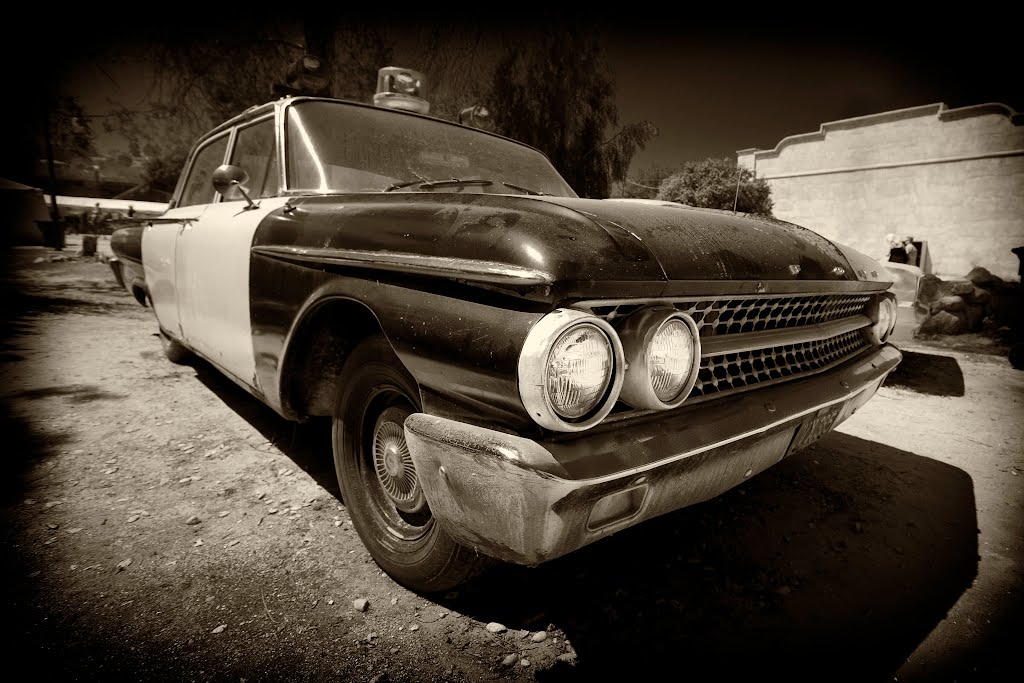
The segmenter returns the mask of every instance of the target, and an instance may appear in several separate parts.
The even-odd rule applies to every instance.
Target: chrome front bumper
[[[534,565],[557,557],[644,520],[715,497],[783,459],[789,453],[834,428],[868,400],[903,357],[895,347],[884,346],[863,354],[825,373],[624,422],[605,424],[581,434],[540,442],[421,413],[408,417],[404,430],[416,470],[435,518],[450,535],[467,546],[511,563]]]

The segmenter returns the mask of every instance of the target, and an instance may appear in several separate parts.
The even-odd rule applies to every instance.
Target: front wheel
[[[333,422],[332,437],[335,466],[343,498],[357,533],[377,564],[395,580],[409,588],[423,592],[445,591],[464,582],[494,562],[452,539],[433,518],[417,477],[404,435],[404,420],[418,409],[418,391],[414,380],[405,369],[383,336],[375,335],[361,342],[352,352],[338,380],[338,395]]]

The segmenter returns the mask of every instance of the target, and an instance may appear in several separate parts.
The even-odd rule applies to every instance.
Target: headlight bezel
[[[558,309],[542,317],[528,333],[519,357],[518,366],[518,382],[520,397],[531,418],[542,427],[558,432],[579,432],[590,428],[601,422],[610,412],[618,398],[622,386],[625,364],[622,346],[618,335],[613,327],[603,319],[590,313],[574,309]],[[612,361],[611,376],[603,393],[596,405],[577,419],[562,417],[555,408],[547,390],[547,370],[551,352],[560,338],[575,328],[584,325],[595,327],[603,334],[611,349]]]
[[[678,407],[687,399],[698,377],[701,358],[701,346],[699,332],[695,322],[689,315],[672,307],[656,306],[642,309],[632,314],[618,327],[626,360],[626,370],[620,399],[634,408],[645,410],[665,410]],[[672,320],[681,321],[688,329],[692,346],[689,372],[679,391],[671,401],[663,401],[655,392],[648,362],[651,345],[659,332]]]

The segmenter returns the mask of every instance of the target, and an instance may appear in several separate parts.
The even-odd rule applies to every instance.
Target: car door
[[[245,170],[250,178],[243,188],[256,205],[252,206],[243,198],[223,198],[207,207],[197,219],[184,226],[178,238],[176,272],[179,308],[183,338],[189,346],[245,385],[261,391],[256,378],[249,301],[249,265],[253,238],[258,225],[268,214],[284,205],[288,198],[279,196],[279,166],[276,153],[274,116],[272,115],[240,127],[234,133],[229,163]]]
[[[145,228],[142,238],[143,270],[152,305],[161,328],[173,337],[184,340],[180,323],[179,302],[181,294],[177,277],[177,257],[179,236],[189,226],[195,223],[216,198],[211,181],[214,170],[223,163],[228,149],[229,134],[225,132],[204,142],[192,157],[181,192],[175,205]]]

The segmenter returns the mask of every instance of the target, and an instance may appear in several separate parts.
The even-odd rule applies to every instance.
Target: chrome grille
[[[865,347],[867,343],[860,331],[852,331],[824,340],[798,343],[755,350],[720,354],[702,359],[698,379],[689,397],[705,396],[733,391],[756,384],[760,385],[811,372],[826,369]]]
[[[870,297],[865,294],[810,294],[806,295],[785,295],[743,298],[710,298],[656,301],[650,303],[660,305],[672,305],[678,310],[685,312],[693,318],[702,337],[751,332],[795,327],[839,320],[862,312]],[[610,321],[629,314],[645,305],[629,304],[590,307],[593,313]]]

